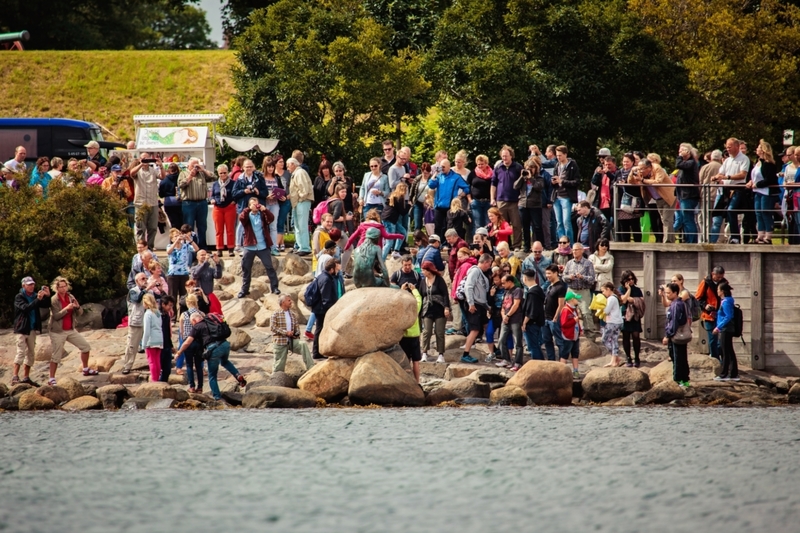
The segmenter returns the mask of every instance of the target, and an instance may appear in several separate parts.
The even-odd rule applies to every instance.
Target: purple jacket
[[[513,202],[518,202],[520,191],[514,188],[514,184],[520,176],[523,168],[522,165],[516,162],[512,162],[508,168],[501,163],[494,170],[494,176],[492,179],[492,186],[497,187],[496,196],[496,201]]]

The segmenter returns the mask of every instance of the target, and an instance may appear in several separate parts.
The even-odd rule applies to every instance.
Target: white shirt
[[[291,313],[287,310],[286,312],[285,310],[286,330],[288,332],[292,332],[293,330],[293,326],[292,322]]]
[[[621,313],[619,301],[617,297],[613,296],[606,299],[607,303],[604,312],[606,315],[605,322],[608,324],[623,324],[623,319]]]
[[[5,167],[15,172],[26,171],[26,166],[24,161],[21,163],[16,160],[12,158],[12,159],[4,163]]]
[[[720,169],[719,173],[726,176],[732,176],[740,173],[744,171],[746,174],[750,167],[750,160],[743,153],[739,152],[736,157],[728,157],[723,163]],[[746,180],[746,175],[745,178],[735,180],[729,179],[723,180],[723,184],[727,185],[736,184],[744,184]]]
[[[752,182],[757,183],[763,179],[763,176],[761,170],[761,163],[759,160],[754,167],[752,175]],[[754,188],[752,192],[766,196],[770,195],[768,186],[761,188]]]

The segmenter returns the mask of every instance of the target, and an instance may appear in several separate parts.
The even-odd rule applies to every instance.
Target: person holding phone
[[[269,226],[275,222],[275,216],[256,198],[251,198],[248,202],[248,209],[239,214],[239,221],[243,228],[243,239],[242,276],[242,288],[237,298],[245,298],[249,293],[252,265],[256,256],[260,259],[267,272],[273,294],[280,294],[277,275],[273,265],[270,250],[273,243],[270,236]]]

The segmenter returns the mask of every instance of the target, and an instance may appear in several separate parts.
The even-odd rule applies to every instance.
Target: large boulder
[[[74,379],[69,377],[58,378],[58,385],[67,391],[69,395],[69,399],[72,400],[83,396],[87,394],[85,387],[81,383]]]
[[[98,398],[102,403],[103,409],[119,409],[130,396],[128,389],[124,385],[116,384],[112,384],[101,387],[97,389],[96,394]]]
[[[309,276],[287,275],[283,275],[280,280],[282,284],[293,287],[298,287],[309,283],[314,279]]]
[[[585,337],[580,339],[579,348],[579,360],[583,361],[597,358],[603,356],[604,352],[604,347]]]
[[[270,327],[271,317],[274,311],[265,307],[263,307],[256,313],[255,318],[256,326],[261,327]]]
[[[476,364],[458,363],[454,363],[448,365],[444,375],[444,379],[449,380],[457,379],[469,376],[476,371]]]
[[[78,316],[73,315],[75,321],[73,326],[77,329],[81,329],[88,328],[94,330],[98,330],[103,329],[102,312],[106,309],[102,304],[94,303],[81,304],[81,312]]]
[[[19,396],[29,390],[36,389],[31,384],[27,383],[19,383],[14,385],[9,389],[8,394],[10,396]]]
[[[391,347],[401,339],[405,330],[411,327],[417,319],[417,301],[409,292],[386,288],[362,288],[347,293],[328,311],[324,327],[319,340],[320,351],[323,355],[342,357],[359,357],[365,354]]]
[[[284,371],[276,371],[271,374],[267,380],[267,386],[279,387],[292,388],[297,388],[297,378],[288,374]]]
[[[470,379],[483,383],[502,383],[504,384],[515,375],[512,371],[502,368],[482,367],[470,373],[467,377]],[[473,364],[471,368],[475,368]]]
[[[665,404],[675,400],[679,400],[684,398],[686,394],[685,390],[681,387],[677,383],[670,379],[658,383],[653,388],[646,392],[639,398],[635,401],[635,405],[661,404]]]
[[[242,298],[227,301],[223,307],[223,314],[227,323],[232,327],[240,327],[249,324],[254,318],[259,309],[259,305],[253,300],[249,298]]]
[[[89,362],[89,367],[98,371],[99,372],[109,372],[115,364],[119,359],[118,357],[104,356],[100,356],[98,357],[90,357]]]
[[[56,404],[51,400],[34,392],[26,392],[19,397],[18,404],[18,409],[22,411],[33,410],[50,410],[55,408]]]
[[[800,383],[795,383],[788,392],[788,403],[792,404],[796,404],[800,403]]]
[[[285,275],[289,275],[304,276],[310,272],[310,265],[301,257],[294,254],[287,254],[281,262],[281,272]]]
[[[300,389],[310,392],[328,402],[336,402],[347,396],[351,375],[356,363],[356,359],[344,358],[331,358],[318,363],[302,376],[297,384]]]
[[[35,353],[35,362],[49,361],[51,360],[53,353],[52,343],[49,335],[42,335],[37,338]],[[77,351],[75,347],[68,343],[65,342],[63,358],[68,357],[72,352]]]
[[[135,393],[135,398],[153,398],[160,399],[165,398],[172,399],[176,399],[177,395],[176,389],[172,388],[168,383],[160,382],[148,382],[150,383],[145,383],[139,386]]]
[[[0,398],[0,410],[18,410],[19,397],[13,396],[8,396],[10,397]]]
[[[231,327],[231,334],[228,340],[230,344],[230,350],[236,352],[234,351],[239,351],[246,347],[251,341],[251,336],[245,331],[236,327]]]
[[[555,404],[560,405],[570,405],[572,400],[573,384],[572,370],[566,365],[561,362],[533,360],[525,363],[507,383],[507,386],[516,386],[524,390],[530,399],[537,405]]]
[[[446,382],[443,386],[443,388],[453,391],[458,398],[490,398],[491,389],[490,385],[486,383],[482,383],[475,380],[464,378],[460,378]]]
[[[267,407],[276,408],[311,408],[316,407],[317,401],[316,396],[310,392],[293,388],[268,386],[270,387],[260,387],[252,390],[245,393],[242,400],[242,407],[249,408],[263,408]]]
[[[695,354],[689,354],[688,359],[691,381],[709,381],[721,373],[721,363],[716,359],[707,355]],[[649,377],[651,384],[654,386],[659,383],[667,380],[672,381],[673,375],[673,364],[670,360],[665,360],[650,370]]]
[[[426,397],[426,405],[432,406],[436,406],[446,402],[452,402],[459,398],[455,391],[444,387],[440,387],[430,391]]]
[[[423,405],[425,401],[424,393],[414,379],[391,358],[383,352],[372,352],[357,359],[349,380],[348,396],[353,403],[363,405],[371,404],[403,406],[416,406]]]
[[[65,389],[59,386],[43,385],[37,389],[36,393],[53,401],[56,405],[60,405],[71,400],[69,392]]]
[[[103,409],[103,403],[97,397],[85,395],[70,401],[61,407],[65,410],[76,411],[99,409]]]
[[[529,403],[529,398],[524,390],[516,386],[505,386],[491,391],[490,396],[491,405],[504,405],[525,406]]]
[[[2,398],[8,395],[8,386],[4,383],[0,383],[0,398]]]
[[[595,368],[586,375],[582,381],[582,386],[586,399],[595,402],[605,402],[615,398],[621,398],[638,391],[647,391],[650,387],[650,381],[647,375],[639,370],[634,368],[616,367],[618,368]]]

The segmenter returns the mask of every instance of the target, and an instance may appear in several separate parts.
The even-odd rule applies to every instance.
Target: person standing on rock
[[[52,287],[56,294],[51,297],[49,331],[53,351],[50,363],[48,385],[56,386],[55,374],[64,352],[64,344],[68,342],[79,349],[82,365],[82,371],[84,376],[98,375],[97,371],[89,368],[90,345],[75,328],[75,316],[81,314],[82,310],[77,300],[68,292],[70,287],[68,280],[62,277],[57,277],[54,281]]]
[[[313,359],[326,359],[319,351],[319,337],[322,331],[327,313],[334,304],[344,295],[345,289],[339,274],[342,265],[338,259],[332,259],[327,262],[324,272],[317,277],[319,295],[318,302],[314,305],[312,310],[316,318],[316,326],[313,343],[312,351]]]
[[[469,330],[461,360],[468,363],[477,363],[478,360],[470,356],[470,351],[475,341],[486,325],[489,317],[488,294],[490,287],[490,283],[486,273],[492,269],[493,257],[488,254],[483,254],[480,258],[476,267],[471,267],[467,274],[464,291],[465,295],[466,318]]]
[[[39,308],[46,308],[50,306],[50,289],[46,286],[42,286],[41,290],[35,292],[35,281],[29,276],[22,279],[22,288],[15,298],[14,303],[15,316],[14,323],[14,332],[17,336],[17,346],[13,369],[12,385],[22,382],[37,387],[39,386],[30,379],[30,370],[33,365],[35,357],[35,346],[37,334],[41,334],[42,330],[41,318],[39,312]],[[23,378],[20,382],[19,375],[20,366],[22,366]]]
[[[604,309],[605,317],[605,325],[602,336],[602,342],[611,353],[611,361],[605,366],[610,367],[617,367],[623,365],[619,356],[619,336],[623,323],[623,318],[620,309],[621,294],[616,291],[612,282],[604,282],[600,287],[602,293],[606,299],[606,305]]]
[[[421,267],[424,278],[421,284],[423,299],[421,314],[423,321],[422,347],[423,351],[421,361],[428,362],[427,356],[430,349],[430,342],[431,338],[435,333],[438,356],[436,363],[445,363],[444,355],[445,347],[445,329],[447,319],[450,315],[450,300],[446,283],[435,267],[431,262],[424,262]],[[408,280],[404,284],[409,285]]]
[[[566,355],[564,351],[560,325],[560,318],[561,312],[565,304],[565,300],[568,289],[566,283],[560,279],[558,265],[552,263],[545,268],[545,275],[550,285],[549,286],[545,296],[545,326],[542,330],[547,360],[556,361],[555,347],[558,346],[559,354]]]
[[[172,365],[172,355],[175,350],[173,345],[172,336],[172,322],[175,310],[175,299],[168,295],[161,300],[161,325],[163,344],[160,355],[160,375],[158,381],[164,382],[168,383]]]
[[[308,224],[311,204],[314,200],[314,191],[312,182],[306,170],[302,168],[299,161],[294,157],[287,160],[287,168],[291,173],[291,178],[289,190],[289,195],[293,210],[293,217],[296,240],[296,244],[298,247],[298,255],[303,256],[311,255],[311,249],[309,239],[309,231]]]
[[[128,375],[131,370],[143,336],[143,317],[145,312],[142,302],[144,295],[150,292],[158,281],[152,278],[149,282],[147,275],[143,273],[140,273],[135,275],[135,287],[129,290],[128,297],[128,330],[126,351],[124,356],[122,374]]]
[[[235,174],[235,168],[231,179],[235,181],[232,192],[233,198],[237,205],[237,221],[240,214],[248,209],[250,200],[255,198],[262,203],[266,203],[269,192],[265,181],[262,174],[256,170],[253,162],[249,159],[244,159],[242,163],[242,173],[237,177]],[[243,227],[238,223],[236,233],[236,246],[241,248],[243,236]]]
[[[722,367],[721,374],[713,379],[720,381],[740,381],[738,370],[738,364],[734,350],[733,345],[734,321],[733,323],[735,304],[731,288],[728,283],[723,282],[718,285],[718,295],[721,301],[720,309],[717,314],[717,321],[716,326],[712,333],[720,338],[720,344],[722,360]]]
[[[309,352],[307,344],[301,340],[298,316],[292,309],[293,301],[289,295],[282,295],[279,299],[280,309],[272,314],[270,321],[270,326],[272,334],[272,341],[274,356],[273,373],[285,370],[288,350],[298,353],[302,356],[307,371],[314,367],[314,362]]]
[[[499,344],[502,359],[507,362],[511,361],[508,343],[509,335],[513,335],[515,351],[515,360],[511,370],[517,372],[523,363],[523,335],[522,326],[524,319],[524,313],[522,306],[524,291],[516,286],[515,276],[508,274],[502,277],[502,283],[505,290],[502,305],[500,310],[502,322],[498,344]]]
[[[706,330],[709,349],[709,355],[715,359],[720,360],[720,346],[718,336],[713,334],[717,318],[717,313],[720,307],[721,302],[718,296],[718,286],[723,283],[728,283],[725,277],[725,268],[718,264],[707,277],[701,281],[696,292],[695,297],[701,305],[703,309],[701,316],[702,326]]]
[[[576,242],[572,248],[573,259],[568,262],[564,268],[563,278],[572,292],[580,296],[578,303],[583,324],[583,328],[588,339],[594,341],[596,331],[593,316],[589,308],[592,298],[591,290],[595,287],[596,276],[592,262],[584,257],[584,247],[580,242]]]
[[[269,226],[274,222],[274,216],[265,205],[261,204],[258,198],[251,198],[248,203],[248,208],[239,215],[239,220],[244,230],[243,243],[244,250],[241,264],[242,270],[242,287],[237,298],[244,298],[249,294],[252,266],[256,257],[260,258],[270,280],[272,294],[280,294],[278,287],[279,283],[276,272],[273,266],[271,253],[272,243],[270,236]]]
[[[579,378],[580,335],[582,331],[580,324],[577,308],[582,297],[569,289],[565,297],[565,304],[561,311],[560,320],[560,324],[562,339],[561,363],[568,364],[567,357],[571,357],[573,378]]]
[[[522,306],[523,321],[522,325],[523,333],[532,360],[543,360],[541,347],[542,343],[542,328],[546,327],[544,314],[545,294],[541,287],[538,285],[536,280],[538,275],[535,270],[531,269],[523,271],[524,298]],[[520,364],[522,359],[522,352],[521,347],[518,353],[518,360]]]
[[[164,346],[162,328],[162,321],[161,314],[154,296],[148,293],[143,296],[142,303],[145,309],[143,320],[143,332],[142,341],[148,361],[150,372],[150,381],[155,382],[159,380],[161,373],[161,352]]]
[[[420,363],[422,356],[420,344],[420,327],[419,314],[422,307],[422,298],[416,286],[411,283],[404,283],[400,290],[405,290],[411,293],[415,297],[417,304],[417,317],[414,324],[404,332],[403,338],[399,341],[399,345],[410,361],[412,366],[412,371],[418,384],[420,380]]]
[[[668,347],[673,356],[673,380],[679,384],[683,389],[690,385],[689,380],[689,375],[690,371],[688,363],[687,344],[678,344],[672,342],[672,338],[677,332],[679,327],[684,325],[689,318],[686,309],[686,305],[679,297],[679,286],[674,283],[670,283],[665,286],[664,291],[665,295],[670,302],[670,306],[667,312],[665,328],[665,336],[661,342]]]
[[[191,345],[184,350],[185,355],[176,357],[176,365],[179,374],[184,362],[186,369],[186,374],[190,392],[202,392],[203,380],[203,363],[201,347],[199,343]],[[179,323],[179,344],[182,344],[184,340],[191,336],[192,326],[191,317],[197,314],[202,318],[206,315],[198,307],[198,296],[194,293],[189,293],[185,299],[185,304],[187,309],[181,316]],[[198,377],[195,381],[195,373]]]

